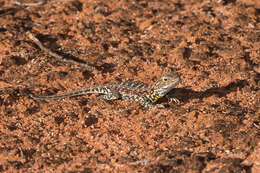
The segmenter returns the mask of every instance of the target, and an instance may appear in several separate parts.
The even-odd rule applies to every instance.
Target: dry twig
[[[92,65],[82,62],[79,62],[72,59],[66,59],[59,55],[53,52],[49,49],[43,46],[43,45],[32,33],[28,31],[27,33],[26,33],[29,38],[30,39],[42,50],[49,55],[54,57],[59,60],[62,61],[75,64],[81,66],[86,67],[92,70],[98,69]]]

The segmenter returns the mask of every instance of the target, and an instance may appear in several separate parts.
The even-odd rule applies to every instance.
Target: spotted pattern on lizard
[[[100,86],[94,86],[78,90],[73,91],[59,95],[41,96],[30,96],[34,99],[40,100],[53,99],[59,99],[67,97],[77,96],[92,93],[104,94],[101,98],[104,101],[120,99],[127,100],[132,100],[138,102],[143,106],[148,108],[152,108],[156,107],[163,108],[164,106],[160,104],[155,104],[159,99],[163,97],[176,86],[177,86],[180,81],[180,78],[178,74],[174,72],[169,72],[158,79],[153,85],[149,85],[144,83],[138,82],[132,82],[128,81],[124,82],[120,82],[120,81],[108,83]],[[179,100],[173,97],[172,101],[173,100],[177,102]]]

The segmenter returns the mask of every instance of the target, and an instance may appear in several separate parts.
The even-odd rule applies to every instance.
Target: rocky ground
[[[0,172],[7,172],[157,172],[220,172],[224,173],[229,172],[255,173],[260,172],[260,113],[259,109],[260,49],[260,0],[217,0],[199,1],[195,0],[163,1],[129,1],[125,0],[111,1],[59,0],[1,0],[0,5],[0,154]],[[165,105],[166,109],[145,109],[135,102],[118,100],[111,103],[105,103],[99,100],[96,94],[46,101],[33,100],[30,95],[47,95],[58,94],[109,81],[120,80],[124,81],[131,80],[151,84],[160,76],[169,71],[176,71],[181,77],[182,81],[169,95],[178,98],[180,103],[169,102],[161,98],[160,103]],[[47,48],[65,58],[93,65],[97,69],[93,69],[62,61],[44,52],[28,36],[29,31]]]

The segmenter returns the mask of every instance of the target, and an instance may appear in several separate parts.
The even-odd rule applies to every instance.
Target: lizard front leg
[[[148,98],[144,97],[139,97],[134,100],[138,102],[141,104],[141,105],[145,107],[150,109],[153,108],[165,108],[165,106],[161,104],[155,104],[151,102]]]

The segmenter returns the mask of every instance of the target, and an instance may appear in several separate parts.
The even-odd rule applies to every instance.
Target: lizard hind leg
[[[104,95],[100,96],[100,98],[103,102],[107,103],[109,101],[115,100],[120,98],[121,97],[119,92],[113,91],[111,92],[110,92]]]

